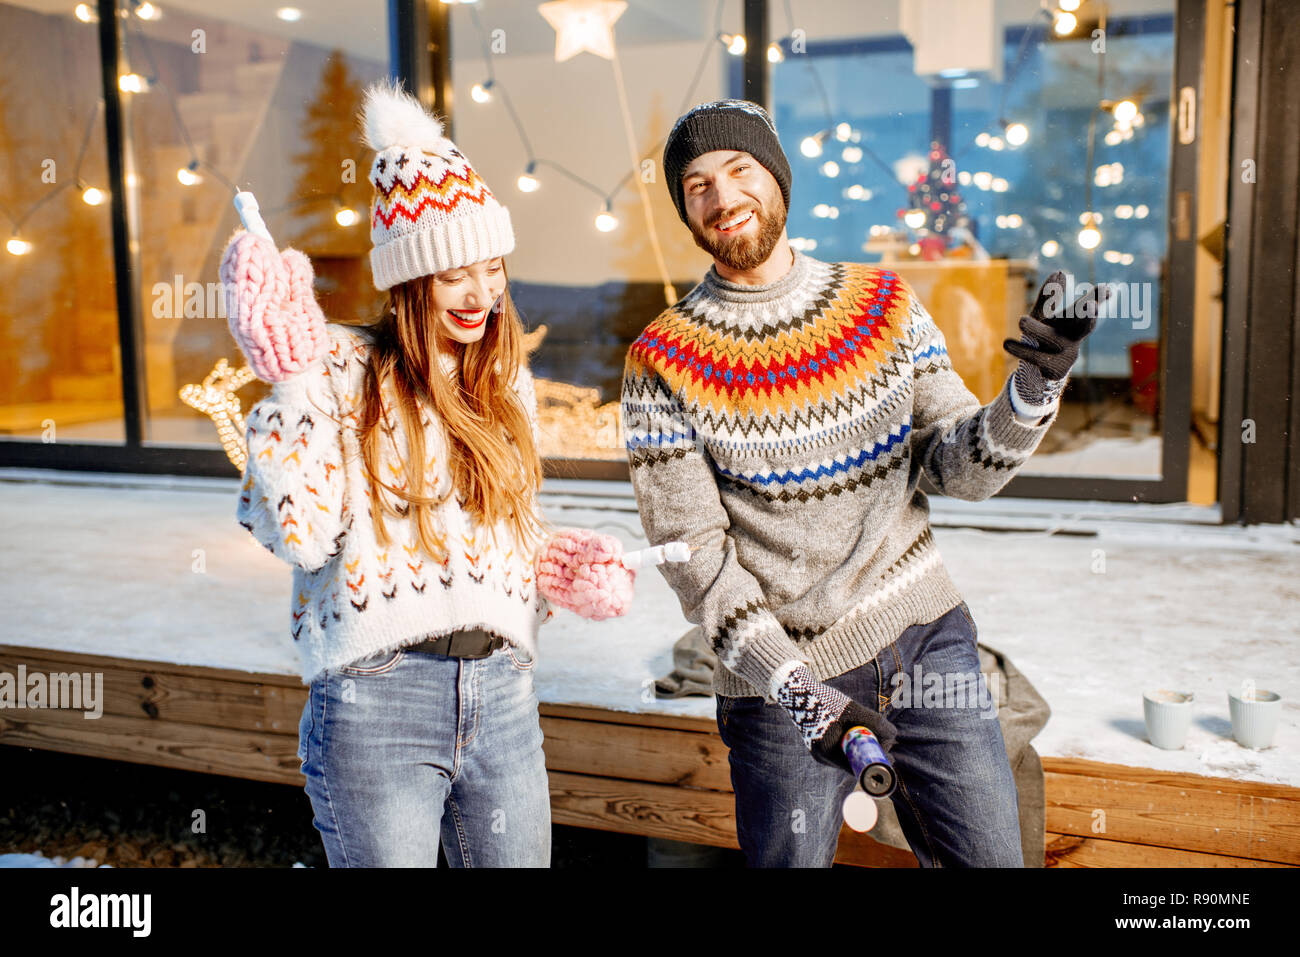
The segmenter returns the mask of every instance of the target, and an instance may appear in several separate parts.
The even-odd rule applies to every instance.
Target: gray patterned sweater
[[[928,499],[918,486],[922,470],[943,494],[967,500],[985,500],[1002,488],[1032,453],[1056,417],[1056,409],[1034,426],[1013,411],[1011,378],[995,398],[983,408],[952,368],[941,331],[905,282],[892,271],[859,264],[827,264],[796,252],[792,269],[776,283],[755,287],[727,283],[712,268],[703,281],[648,325],[628,351],[621,393],[625,440],[638,508],[650,544],[686,539],[694,548],[689,562],[659,565],[691,622],[699,624],[721,659],[713,686],[718,695],[771,695],[771,676],[783,663],[803,659],[821,681],[864,665],[912,624],[934,621],[962,600],[930,535]]]

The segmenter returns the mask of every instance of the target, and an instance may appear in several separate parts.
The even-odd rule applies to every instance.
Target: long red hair
[[[384,517],[405,515],[413,521],[421,549],[441,563],[448,554],[447,543],[434,524],[434,511],[455,492],[471,515],[489,530],[503,519],[519,545],[529,552],[540,539],[545,525],[534,505],[542,480],[542,468],[528,416],[512,385],[525,362],[522,325],[507,289],[481,340],[465,345],[454,344],[437,330],[438,314],[432,295],[433,276],[426,276],[390,288],[388,313],[369,328],[374,338],[363,386],[358,440],[370,486],[370,511],[378,542],[386,547],[391,541]],[[398,490],[380,479],[381,446],[391,425],[380,385],[391,381],[396,415],[406,441],[405,487]],[[422,419],[430,409],[445,431],[452,487],[425,494],[426,434]],[[460,352],[460,383],[445,374],[440,358],[449,348]],[[380,486],[408,503],[408,509],[396,509],[381,495]]]

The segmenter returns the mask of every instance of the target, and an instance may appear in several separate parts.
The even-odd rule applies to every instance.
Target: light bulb
[[[989,144],[990,137],[987,132],[982,132],[975,137],[975,144],[980,147],[985,147]]]
[[[863,186],[859,184],[853,184],[844,191],[846,198],[857,200],[861,200],[868,197],[867,192]]]
[[[1096,248],[1102,239],[1100,231],[1095,228],[1095,226],[1089,225],[1082,229],[1077,236],[1080,247],[1089,250]]]
[[[597,215],[594,222],[596,229],[602,232],[609,232],[618,227],[618,219],[606,210]]]
[[[138,5],[135,10],[137,17],[144,20],[152,20],[158,18],[159,10],[152,3],[144,2]]]
[[[86,3],[80,3],[75,6],[74,14],[82,23],[91,23],[98,22],[97,14],[94,8]]]
[[[1118,264],[1122,261],[1122,254],[1116,250],[1106,250],[1103,254],[1103,258],[1107,263]]]
[[[1106,133],[1104,139],[1105,143],[1110,146],[1118,145],[1124,138],[1122,134],[1119,130],[1112,129],[1112,130]]]
[[[842,154],[842,159],[847,163],[854,164],[860,162],[863,156],[863,152],[861,148],[854,146],[844,147]]]
[[[920,228],[925,224],[926,216],[924,210],[914,209],[907,212],[904,217],[904,221],[907,226],[914,229]]]
[[[719,37],[731,55],[736,56],[742,55],[746,49],[746,41],[744,36],[739,34],[734,35],[723,33]]]
[[[1009,187],[1008,181],[1003,178],[999,177],[992,180],[990,187],[994,192],[1006,192]]]
[[[800,149],[802,154],[806,157],[815,158],[821,155],[822,151],[822,142],[820,136],[807,136],[801,142]]]
[[[526,193],[530,193],[535,191],[540,187],[540,182],[526,171],[517,178],[517,186],[520,191]]]
[[[1054,24],[1054,32],[1059,36],[1064,36],[1070,34],[1077,27],[1077,19],[1072,13],[1064,12],[1059,12],[1055,15]]]
[[[1005,143],[1001,137],[993,136],[988,140],[988,148],[994,151],[1002,151],[1005,147]]]
[[[850,140],[853,130],[850,124],[846,122],[841,122],[836,126],[835,131],[836,139],[842,142],[846,142]]]
[[[139,93],[144,92],[147,88],[147,82],[143,76],[133,73],[119,75],[119,88],[122,92],[133,93]]]
[[[767,52],[767,58],[769,62],[774,64],[783,62],[784,55],[779,44],[775,43],[771,43],[768,47]]]
[[[1053,240],[1048,240],[1042,244],[1040,251],[1044,257],[1052,257],[1056,256],[1060,249],[1058,241]]]
[[[1027,140],[1029,136],[1028,128],[1022,123],[1012,123],[1007,128],[1005,133],[1006,141],[1013,146],[1019,146],[1024,144]]]
[[[189,186],[195,185],[202,182],[202,177],[197,174],[188,167],[183,167],[178,170],[176,175],[178,180],[182,185]]]
[[[300,9],[292,7],[281,7],[276,12],[276,16],[283,21],[288,22],[296,22],[301,19],[302,14]]]
[[[1138,107],[1132,100],[1123,100],[1113,106],[1113,113],[1116,123],[1125,126],[1132,124],[1138,112]]]
[[[338,209],[334,217],[339,226],[344,227],[350,227],[356,224],[360,218],[356,211],[351,208],[346,207]]]
[[[1058,0],[1058,5],[1061,10],[1069,12],[1076,11],[1080,5],[1080,0]]]
[[[1134,216],[1139,219],[1143,219],[1147,217],[1150,212],[1146,204],[1139,204],[1134,211]]]
[[[492,98],[488,85],[475,83],[471,90],[471,96],[474,101],[481,104],[490,102]]]
[[[105,192],[92,186],[84,189],[82,193],[82,199],[88,205],[93,206],[97,206],[103,203],[106,198]]]
[[[838,176],[840,169],[839,164],[832,160],[829,160],[822,165],[821,170],[824,175],[832,178]]]
[[[17,237],[13,237],[7,241],[6,248],[9,253],[16,256],[24,255],[30,252],[32,248],[32,244]]]

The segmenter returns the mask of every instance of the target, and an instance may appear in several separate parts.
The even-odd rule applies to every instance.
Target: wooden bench
[[[301,786],[296,731],[308,691],[296,675],[255,673],[0,644],[0,671],[103,673],[103,716],[87,720],[80,711],[51,709],[0,709],[0,743]],[[1116,867],[1264,867],[1300,865],[1300,788],[1163,771],[1045,756],[1047,866]],[[635,713],[543,702],[541,716],[555,823],[735,848],[737,844],[727,754],[711,718]],[[836,861],[863,866],[916,867],[914,855],[845,829]]]

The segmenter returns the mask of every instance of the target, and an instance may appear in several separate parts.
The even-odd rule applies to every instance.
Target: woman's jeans
[[[508,645],[483,659],[464,659],[403,650],[382,653],[326,672],[313,681],[300,724],[299,754],[314,815],[331,867],[436,866],[440,837],[451,866],[549,866],[551,843],[550,800],[531,661],[526,652]]]
[[[922,867],[1023,867],[1017,794],[996,712],[980,670],[975,627],[964,601],[934,622],[912,626],[867,664],[825,682],[866,707],[880,711],[897,726],[898,738],[889,755],[900,780],[891,800],[905,837]],[[759,697],[717,698],[719,731],[729,751],[739,842],[750,866],[831,866],[842,824],[842,803],[856,784],[851,774],[816,762],[803,744],[800,733],[782,708]],[[943,677],[943,690],[929,679],[928,674]]]

